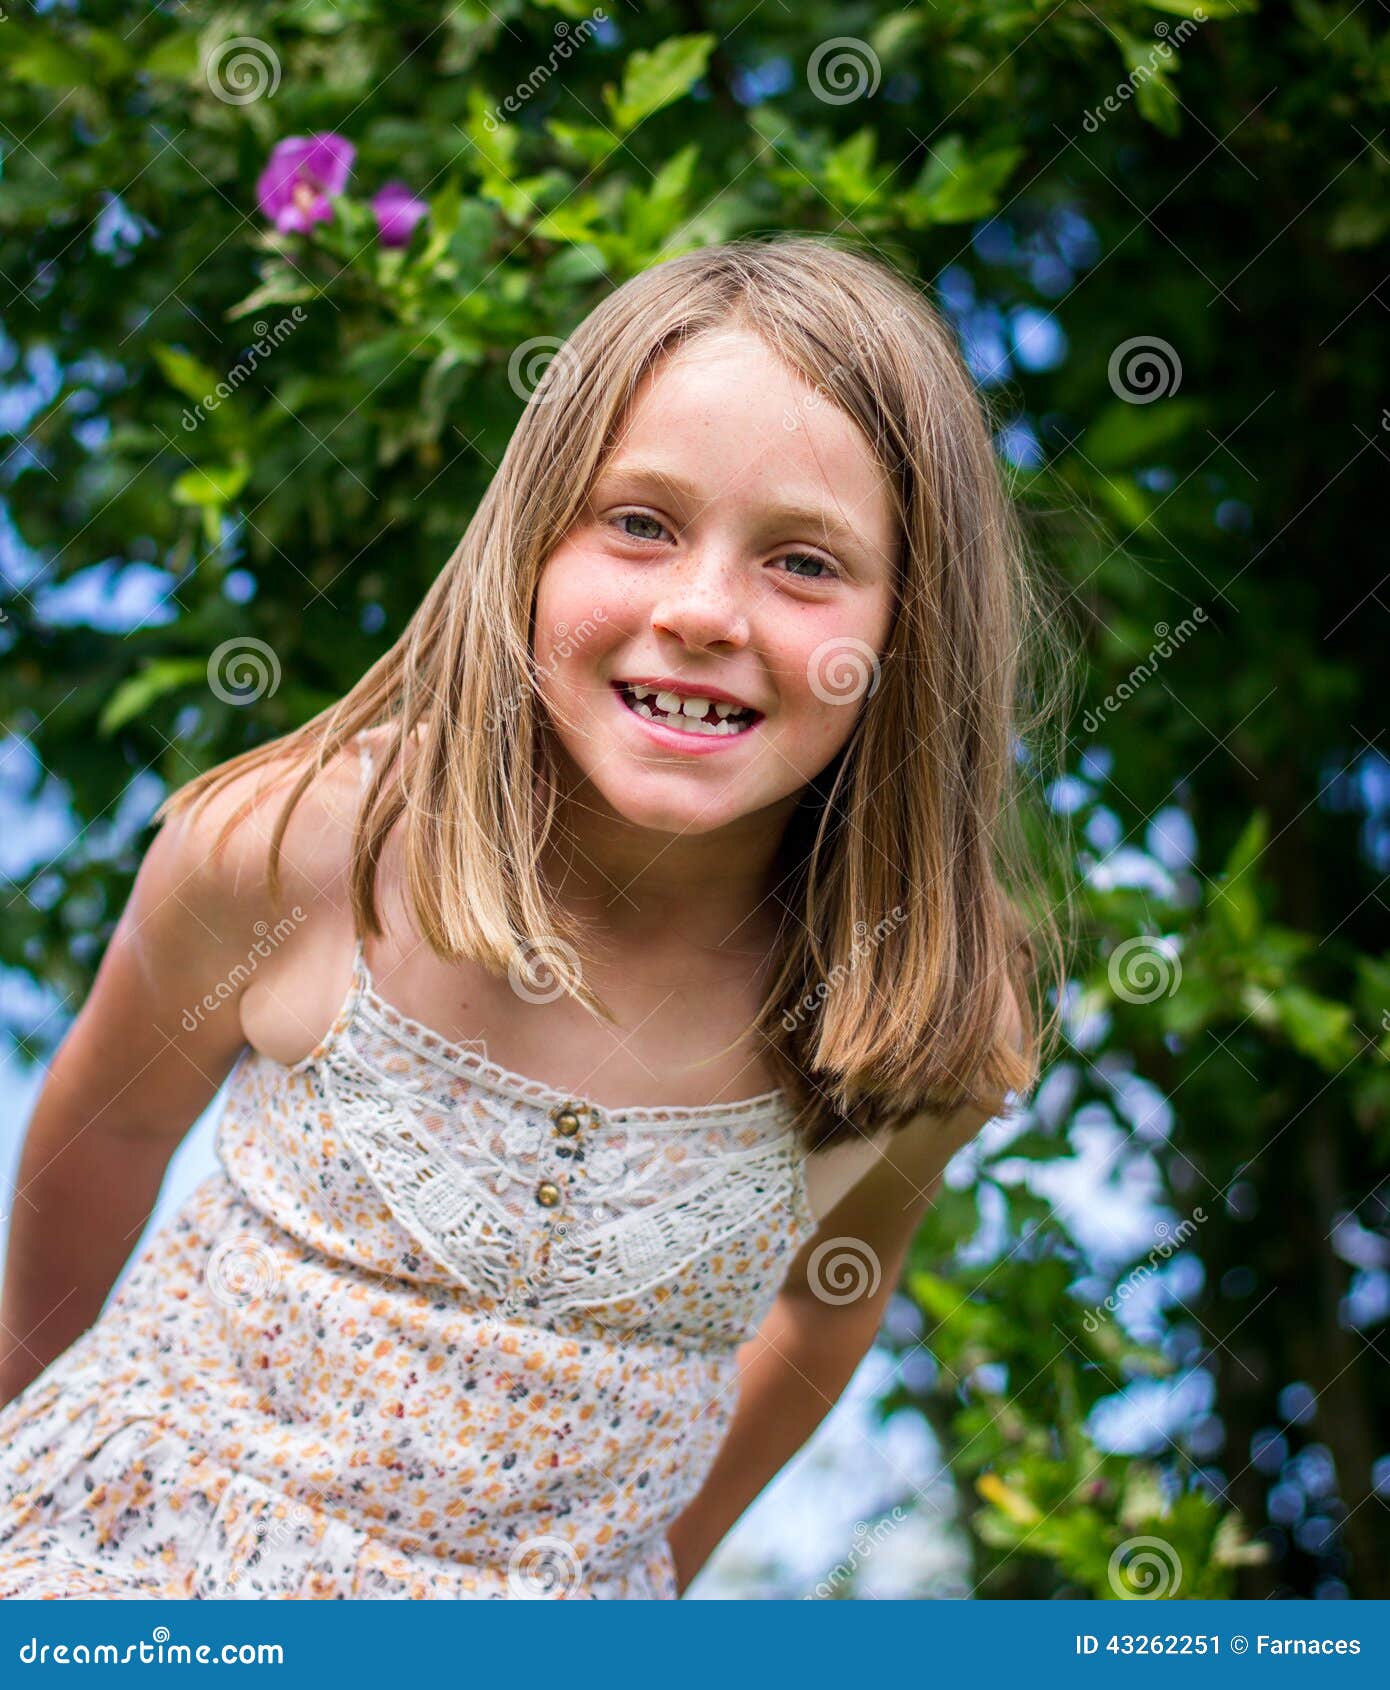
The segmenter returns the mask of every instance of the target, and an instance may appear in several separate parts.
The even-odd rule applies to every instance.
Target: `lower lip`
[[[727,750],[748,740],[757,730],[764,718],[760,717],[749,727],[736,735],[704,735],[671,728],[639,714],[629,707],[617,685],[613,684],[610,688],[619,709],[628,720],[644,731],[659,745],[693,755],[707,755]]]

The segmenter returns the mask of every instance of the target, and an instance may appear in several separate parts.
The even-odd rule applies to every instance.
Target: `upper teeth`
[[[750,709],[720,700],[712,700],[696,696],[686,697],[673,692],[636,684],[624,684],[634,711],[648,719],[665,721],[672,726],[680,722],[679,731],[687,734],[725,736],[747,731],[757,713]],[[705,721],[712,703],[717,720]]]
[[[680,713],[690,718],[701,719],[708,714],[712,704],[717,715],[721,720],[734,713],[744,713],[744,708],[722,700],[714,700],[698,697],[686,697],[670,691],[661,691],[651,687],[633,684],[628,689],[637,700],[653,700],[658,708],[669,714]]]

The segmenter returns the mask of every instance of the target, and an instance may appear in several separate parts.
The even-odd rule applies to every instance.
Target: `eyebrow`
[[[838,544],[854,556],[870,563],[878,562],[877,556],[836,513],[818,505],[794,503],[769,507],[770,520],[802,526],[824,535],[826,545]],[[685,477],[654,464],[630,460],[618,462],[603,471],[600,480],[621,479],[643,480],[661,485],[676,495],[698,503],[702,501],[699,490]]]

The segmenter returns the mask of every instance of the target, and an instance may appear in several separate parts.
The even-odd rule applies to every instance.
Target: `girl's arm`
[[[897,1284],[912,1240],[950,1159],[994,1116],[988,1109],[969,1107],[945,1119],[920,1114],[893,1135],[873,1166],[832,1209],[798,1254],[761,1329],[738,1352],[738,1402],[726,1436],[703,1487],[667,1532],[682,1593],[722,1538],[771,1479],[804,1444],[837,1400],[876,1336],[887,1303]],[[874,1293],[846,1302],[831,1302],[816,1291],[841,1294],[840,1281],[825,1272],[841,1249],[848,1264],[877,1262],[881,1271]],[[1005,1024],[1017,1049],[1022,1035],[1016,1007],[1011,1002]],[[829,1243],[818,1270],[809,1265],[819,1246]]]
[[[242,784],[236,781],[191,822],[186,814],[169,819],[153,839],[85,1003],[55,1055],[30,1117],[16,1178],[0,1304],[0,1402],[8,1402],[93,1323],[152,1210],[172,1151],[214,1095],[244,1045],[237,1006],[256,921],[264,915],[263,877],[253,861],[260,828],[240,829],[215,861],[211,850],[228,798]]]

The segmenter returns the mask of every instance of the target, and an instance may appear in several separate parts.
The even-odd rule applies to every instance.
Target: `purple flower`
[[[307,232],[313,223],[331,220],[333,213],[328,196],[342,195],[356,155],[353,143],[330,131],[307,136],[286,137],[275,145],[257,183],[257,199],[260,210],[282,232]]]
[[[418,222],[427,215],[428,208],[425,202],[414,196],[408,185],[397,180],[385,183],[370,202],[378,223],[381,243],[388,247],[399,247],[407,245]]]

